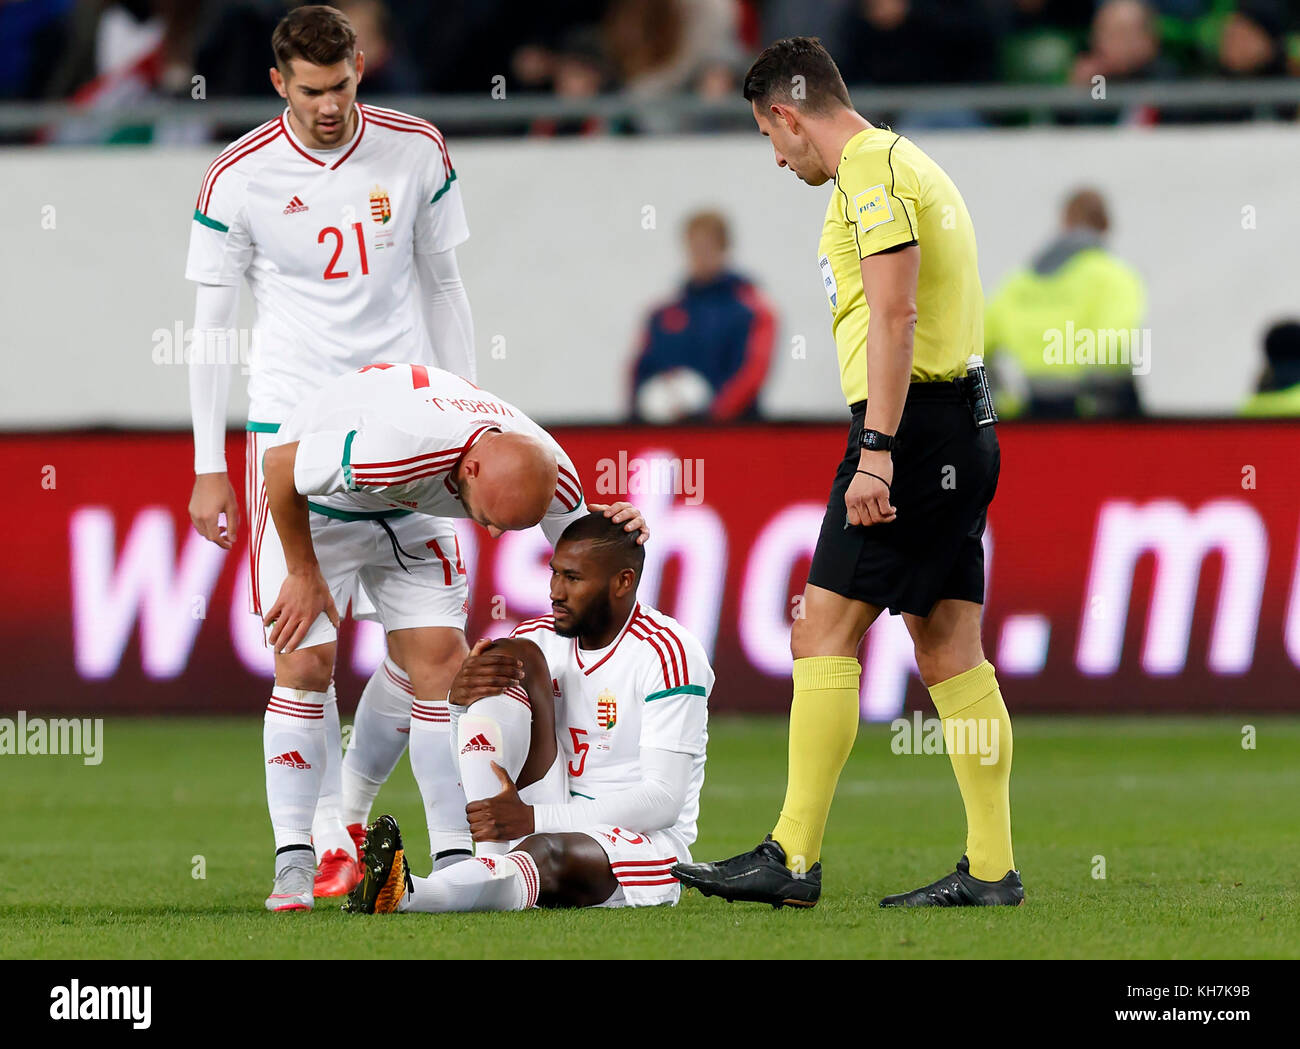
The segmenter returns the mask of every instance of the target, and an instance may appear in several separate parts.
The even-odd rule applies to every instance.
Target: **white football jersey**
[[[467,450],[489,429],[534,436],[554,450],[558,471],[556,493],[540,526],[553,545],[568,524],[587,513],[576,467],[553,437],[517,408],[450,372],[424,365],[378,363],[337,378],[305,397],[276,435],[277,443],[299,442],[295,462],[295,486],[300,493],[337,511],[363,513],[398,508],[435,516],[468,518],[452,478]]]
[[[339,375],[376,360],[432,364],[435,360],[417,306],[413,255],[446,252],[467,239],[468,229],[456,175],[441,135],[433,124],[398,112],[357,103],[358,127],[350,143],[331,150],[310,150],[292,133],[286,113],[235,141],[208,169],[196,204],[185,277],[201,284],[234,285],[246,277],[256,303],[249,363],[250,421],[281,423],[304,393]]]
[[[561,760],[565,761],[571,795],[578,798],[595,798],[641,784],[640,750],[645,747],[692,755],[692,770],[684,805],[671,830],[688,846],[695,841],[707,746],[707,705],[715,676],[702,644],[678,621],[655,609],[637,602],[628,621],[608,648],[594,651],[578,649],[577,639],[560,637],[555,631],[553,615],[522,622],[510,635],[535,642],[545,655],[553,678],[557,731]],[[633,828],[641,832],[662,828]]]

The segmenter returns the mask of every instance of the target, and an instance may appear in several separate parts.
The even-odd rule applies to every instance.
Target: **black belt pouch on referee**
[[[836,473],[809,574],[810,584],[898,613],[928,616],[938,600],[955,599],[984,603],[984,560],[982,542],[988,507],[996,490],[1000,467],[1000,452],[994,426],[977,426],[968,400],[967,380],[911,383],[892,453],[894,472],[889,498],[897,513],[895,521],[867,526],[846,525],[845,493],[858,468],[866,400],[851,405],[851,422],[845,455]]]

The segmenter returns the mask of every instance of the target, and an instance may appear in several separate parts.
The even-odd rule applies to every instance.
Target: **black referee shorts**
[[[847,527],[844,497],[858,467],[866,401],[854,404],[845,455],[836,472],[808,578],[810,584],[898,613],[927,617],[940,599],[956,599],[984,603],[984,562],[982,541],[987,509],[995,493],[1000,469],[1000,451],[994,427],[976,428],[962,389],[954,382],[912,383],[898,429],[890,500],[898,516],[890,523]]]

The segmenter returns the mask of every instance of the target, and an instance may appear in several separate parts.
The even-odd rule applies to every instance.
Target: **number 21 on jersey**
[[[317,244],[325,244],[328,238],[334,241],[333,253],[324,269],[323,276],[325,280],[349,278],[349,271],[336,269],[344,249],[345,235],[339,227],[329,226],[319,230]],[[361,275],[368,275],[369,273],[363,226],[361,222],[353,222],[351,228],[355,233],[359,254]]]

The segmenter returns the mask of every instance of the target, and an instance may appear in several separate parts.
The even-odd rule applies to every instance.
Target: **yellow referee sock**
[[[1012,761],[1012,733],[1010,719],[999,690],[993,665],[988,661],[928,689],[935,707],[943,722],[945,742],[964,803],[968,827],[966,850],[972,876],[983,881],[998,881],[1015,867],[1012,850],[1009,800],[1009,780]]]
[[[793,666],[794,690],[790,716],[788,781],[785,800],[772,837],[783,848],[790,869],[804,873],[819,859],[825,826],[839,775],[855,741],[859,720],[859,686],[862,668],[857,659],[850,657],[812,657],[795,659]]]

